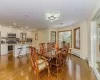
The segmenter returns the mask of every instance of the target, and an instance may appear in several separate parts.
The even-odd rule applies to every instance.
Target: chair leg
[[[57,68],[57,80],[58,80],[58,66]]]
[[[50,67],[48,65],[48,80],[52,80],[50,79],[52,78],[50,72]]]
[[[40,73],[36,72],[36,80],[39,80],[39,74]]]

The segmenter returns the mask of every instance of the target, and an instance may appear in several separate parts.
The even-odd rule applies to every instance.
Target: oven
[[[13,49],[13,45],[8,45],[8,51],[12,51]]]

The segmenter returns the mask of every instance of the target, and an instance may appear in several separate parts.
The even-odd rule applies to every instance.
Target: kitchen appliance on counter
[[[6,44],[7,37],[6,39],[6,37],[1,37],[1,44]]]
[[[32,42],[32,38],[27,38],[26,42],[32,43],[30,42]]]
[[[8,38],[7,41],[8,44],[16,44],[17,42],[16,38]]]

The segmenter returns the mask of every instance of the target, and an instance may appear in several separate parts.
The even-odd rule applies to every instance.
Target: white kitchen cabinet
[[[8,44],[1,44],[1,55],[5,55],[8,54]]]

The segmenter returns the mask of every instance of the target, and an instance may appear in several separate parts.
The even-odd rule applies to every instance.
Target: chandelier
[[[51,22],[58,20],[60,16],[60,12],[47,12],[45,13],[46,19],[47,20],[49,20]]]

